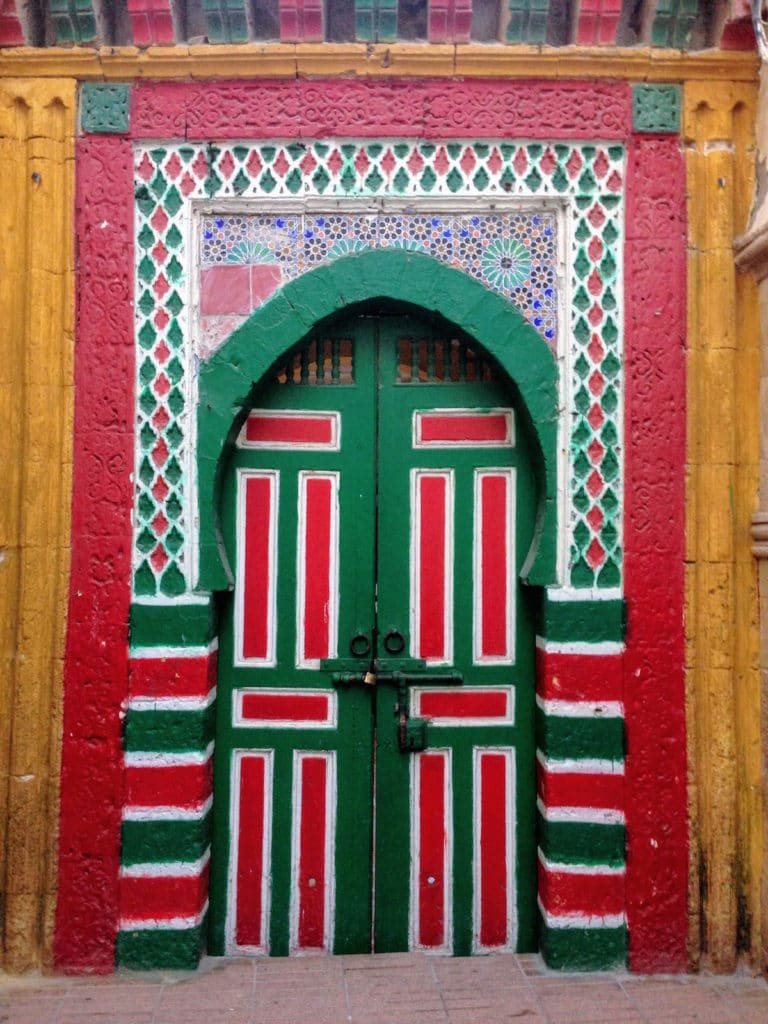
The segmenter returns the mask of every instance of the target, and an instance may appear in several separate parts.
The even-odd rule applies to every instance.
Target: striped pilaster
[[[537,640],[537,804],[539,820],[538,874],[542,953],[549,966],[566,969],[603,969],[625,962],[627,941],[625,902],[624,721],[622,665],[623,603],[619,600],[547,600],[541,636]]]
[[[124,733],[126,792],[123,814],[120,891],[120,920],[116,954],[117,964],[133,968],[162,967],[193,968],[199,960],[207,912],[212,792],[213,717],[215,708],[216,654],[208,605],[134,605],[132,609],[130,689]]]

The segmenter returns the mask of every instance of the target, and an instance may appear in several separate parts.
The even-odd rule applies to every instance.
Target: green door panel
[[[236,449],[229,466],[222,510],[227,555],[238,568],[238,589],[222,600],[211,893],[211,953],[266,951],[276,956],[313,949],[345,953],[425,948],[461,955],[497,948],[535,949],[534,629],[518,574],[533,535],[536,491],[526,441],[507,388],[467,340],[443,331],[440,322],[382,315],[340,321],[316,338],[255,396],[253,411],[283,428],[286,412],[305,417],[338,414],[339,444],[265,442]],[[256,606],[273,608],[274,658],[246,658],[246,593]],[[247,490],[253,474],[272,474],[273,554],[265,555],[267,524],[248,520]],[[335,633],[322,656],[302,659],[302,637],[325,627]],[[338,526],[324,530],[325,488],[337,488]],[[274,598],[245,589],[245,580],[275,580]]]

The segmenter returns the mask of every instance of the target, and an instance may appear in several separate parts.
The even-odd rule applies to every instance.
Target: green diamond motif
[[[164,206],[168,213],[174,218],[183,205],[183,200],[178,190],[175,186],[171,186],[166,195],[164,202]]]

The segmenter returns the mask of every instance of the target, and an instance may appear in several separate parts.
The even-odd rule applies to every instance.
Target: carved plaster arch
[[[518,394],[526,423],[539,487],[536,529],[523,574],[530,584],[547,585],[556,583],[557,492],[557,367],[549,347],[512,304],[471,277],[428,256],[406,250],[378,249],[345,257],[310,271],[286,285],[241,325],[211,359],[201,367],[199,383],[197,471],[198,475],[199,557],[198,591],[227,590],[233,580],[221,537],[218,514],[218,499],[227,454],[246,416],[254,389],[267,373],[318,324],[344,310],[351,313],[370,304],[395,305],[418,313],[437,314],[477,341],[502,367]]]

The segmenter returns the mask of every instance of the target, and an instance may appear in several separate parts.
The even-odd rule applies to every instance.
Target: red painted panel
[[[625,899],[625,879],[623,874],[600,874],[566,873],[546,870],[540,861],[538,868],[539,888],[539,897],[546,911],[551,914],[582,914],[594,916],[623,914]]]
[[[538,791],[546,807],[568,807],[601,808],[624,810],[624,776],[619,774],[577,773],[547,772],[537,763]]]
[[[626,437],[625,540],[625,593],[628,613],[626,653],[624,659],[627,744],[626,787],[628,848],[626,889],[631,969],[638,971],[684,971],[686,967],[686,907],[688,854],[683,626],[684,592],[684,531],[686,375],[685,159],[676,138],[635,138],[631,141],[628,160],[625,263],[626,385],[625,428]]]
[[[293,444],[332,445],[334,441],[334,423],[330,416],[291,416],[261,415],[253,412],[247,419],[245,436],[247,442],[263,444],[273,443],[280,444]]]
[[[141,697],[155,698],[162,697],[206,697],[216,684],[216,652],[212,652],[210,656],[199,658],[133,658],[130,663],[130,694],[132,698]]]
[[[327,795],[327,781],[328,763],[326,758],[308,756],[301,759],[301,809],[298,890],[299,911],[298,918],[298,945],[300,949],[323,948],[325,944],[325,892],[327,871],[330,866],[326,865]]]
[[[304,695],[284,694],[278,693],[244,693],[242,699],[242,718],[246,721],[258,721],[323,722],[328,719],[330,710],[330,697],[322,694],[310,694]]]
[[[628,82],[521,81],[422,79],[361,80],[337,79],[323,81],[296,78],[239,82],[171,83],[136,82],[132,99],[132,133],[134,138],[243,139],[351,136],[369,138],[388,135],[431,138],[500,137],[542,139],[624,139],[632,119],[631,90]]]
[[[423,753],[419,756],[417,769],[419,774],[418,839],[419,844],[418,883],[419,926],[417,940],[421,947],[440,947],[445,944],[446,882],[446,846],[447,842],[445,790],[447,759],[445,753]]]
[[[449,693],[439,692],[422,692],[419,696],[419,713],[427,717],[442,718],[507,718],[509,695],[505,692],[481,691],[466,691]]]
[[[306,481],[306,503],[303,526],[305,533],[304,553],[305,563],[304,628],[302,641],[304,661],[327,658],[329,654],[331,622],[329,608],[332,599],[331,588],[331,566],[333,538],[333,481],[327,478],[309,477]]]
[[[481,479],[481,564],[481,591],[482,599],[481,634],[481,657],[509,657],[508,628],[510,595],[508,589],[510,552],[507,544],[510,510],[508,504],[509,476],[484,474]]]
[[[212,769],[210,759],[202,764],[171,766],[129,766],[126,770],[126,785],[125,802],[127,806],[142,807],[154,807],[177,806],[187,808],[200,807],[212,794]]]
[[[93,135],[76,141],[77,164],[75,210],[78,259],[76,306],[74,463],[72,505],[72,554],[64,674],[58,893],[54,947],[54,964],[61,970],[100,972],[112,970],[117,926],[121,808],[124,788],[120,711],[128,697],[128,623],[129,615],[134,402],[133,309],[133,149],[129,139]],[[112,367],[107,385],[99,367]]]
[[[499,444],[509,441],[509,424],[508,417],[500,413],[472,414],[458,415],[418,413],[421,441],[425,443],[446,443]]]
[[[265,815],[267,802],[266,797],[266,758],[262,755],[249,755],[241,757],[240,766],[240,783],[238,813],[237,896],[235,939],[238,945],[261,946],[266,938],[262,933],[264,861]]]
[[[267,660],[271,655],[270,636],[271,588],[273,584],[273,554],[270,549],[273,525],[271,521],[274,480],[271,476],[245,477],[246,496],[245,501],[245,538],[243,616],[243,658]]]
[[[623,668],[622,655],[594,655],[563,653],[555,653],[537,648],[537,677],[539,681],[539,695],[547,700],[584,701],[623,701]]]
[[[419,628],[418,641],[418,656],[424,659],[444,660],[446,653],[445,619],[446,605],[446,567],[445,562],[447,500],[448,496],[447,477],[423,474],[418,479],[419,532],[418,541]]]
[[[146,920],[169,919],[177,917],[192,917],[199,915],[207,899],[208,891],[209,865],[207,863],[201,874],[189,877],[125,877],[121,879],[120,892],[121,917],[133,920]]]
[[[508,782],[507,757],[501,753],[482,753],[480,758],[481,793],[480,826],[480,944],[484,947],[505,945],[508,941],[507,926],[508,884],[507,865],[510,852],[507,848],[507,790]]]

